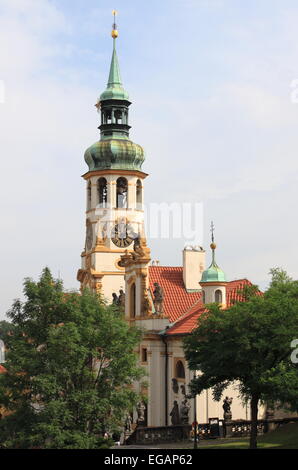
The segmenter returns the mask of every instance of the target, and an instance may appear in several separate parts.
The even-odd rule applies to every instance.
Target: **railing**
[[[252,422],[243,420],[235,421],[223,422],[223,437],[247,437],[250,435]],[[293,418],[289,417],[289,418],[276,419],[258,420],[257,429],[258,435],[262,435],[277,428],[286,424],[290,422],[298,422],[298,418]],[[208,423],[203,424],[198,424],[198,434],[201,439],[209,439],[214,437],[221,437],[219,431],[217,436],[212,431],[212,426]]]
[[[151,444],[177,442],[194,438],[194,430],[191,425],[179,425],[177,426],[149,427],[137,427],[133,432],[126,440],[126,444],[144,444],[142,445]],[[197,429],[197,434],[200,439],[209,439],[223,437],[229,438],[238,437],[248,437],[250,434],[251,426],[252,422],[241,420],[237,421],[225,422],[222,420],[218,420],[218,430],[214,423],[215,419],[208,423],[198,424]],[[298,422],[298,418],[290,418],[276,419],[258,420],[258,436],[263,434],[291,422]]]

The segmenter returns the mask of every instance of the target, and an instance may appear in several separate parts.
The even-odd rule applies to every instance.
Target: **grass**
[[[258,438],[258,448],[263,449],[298,449],[298,422],[294,423],[290,423],[279,428],[272,432],[266,434]],[[244,439],[235,440],[228,442],[225,439],[225,442],[211,443],[209,445],[203,441],[200,441],[199,448],[204,449],[249,449],[249,439],[243,438]]]

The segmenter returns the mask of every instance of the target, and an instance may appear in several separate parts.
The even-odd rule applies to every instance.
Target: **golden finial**
[[[116,21],[116,17],[118,13],[116,10],[113,10],[112,13],[114,17],[113,29],[111,34],[113,39],[116,39],[119,35],[117,28]]]

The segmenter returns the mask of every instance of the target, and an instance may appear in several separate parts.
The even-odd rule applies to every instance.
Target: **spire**
[[[216,243],[215,245],[215,240],[214,236],[215,228],[213,221],[211,223],[211,238],[212,242],[210,246],[210,247],[212,251],[212,262],[211,267],[213,264],[213,266],[218,268],[217,264],[215,260],[215,251],[217,247]]]
[[[113,10],[112,14],[114,15],[114,19],[113,28],[111,35],[113,39],[113,53],[112,58],[108,83],[108,87],[112,87],[114,85],[122,85],[120,70],[117,54],[116,49],[116,41],[119,35],[117,28],[116,19],[117,11]]]
[[[122,82],[121,77],[119,64],[116,49],[116,38],[114,38],[113,43],[114,41],[113,50],[112,60],[111,62],[109,78],[108,83],[108,88],[112,88],[114,86],[122,86]]]
[[[106,100],[115,99],[120,100],[124,100],[128,101],[129,97],[128,93],[124,89],[122,83],[119,64],[116,49],[116,41],[119,35],[116,23],[116,19],[117,11],[113,10],[114,21],[111,35],[113,39],[113,51],[108,82],[107,88],[100,98],[100,102]]]
[[[116,41],[119,35],[116,23],[116,16],[117,12],[113,10],[114,20],[113,27],[111,35],[113,39],[113,51],[108,83],[106,90],[101,95],[98,99],[95,105],[100,116],[101,123],[99,127],[101,133],[100,140],[88,148],[85,153],[85,159],[90,171],[105,170],[114,170],[141,171],[143,163],[145,159],[145,154],[142,147],[132,142],[129,138],[130,125],[129,124],[129,108],[131,104],[128,93],[124,89],[122,85],[120,71],[116,49]]]
[[[220,268],[217,264],[215,258],[215,251],[217,247],[214,236],[215,229],[213,221],[211,224],[211,242],[212,240],[210,247],[212,251],[212,260],[211,264],[208,269],[203,272],[201,282],[226,282],[226,278],[225,274]]]

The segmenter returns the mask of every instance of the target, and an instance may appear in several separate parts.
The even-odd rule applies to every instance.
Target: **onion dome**
[[[141,170],[145,157],[144,150],[140,145],[136,144],[129,140],[113,139],[108,140],[102,140],[92,145],[85,153],[85,161],[89,167],[89,171],[108,169]]]

